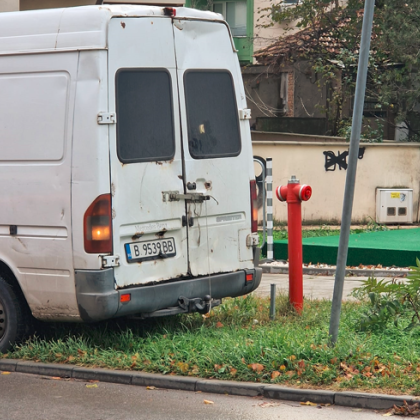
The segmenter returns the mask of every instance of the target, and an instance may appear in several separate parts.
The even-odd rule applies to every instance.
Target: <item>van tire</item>
[[[8,283],[4,280],[4,275],[0,275],[0,353],[5,353],[17,342],[24,337],[27,326],[27,316],[24,305],[20,300],[19,297]]]

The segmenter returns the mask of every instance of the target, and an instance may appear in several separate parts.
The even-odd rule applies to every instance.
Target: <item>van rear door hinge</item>
[[[116,115],[117,114],[113,113],[100,112],[97,116],[97,120],[98,124],[115,124],[116,122]]]
[[[101,256],[102,262],[102,268],[118,267],[120,265],[119,262],[119,256],[112,255],[108,255],[106,256]]]

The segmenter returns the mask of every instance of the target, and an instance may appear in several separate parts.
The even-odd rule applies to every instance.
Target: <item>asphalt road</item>
[[[334,406],[307,406],[292,402],[255,398],[160,389],[148,390],[144,387],[97,382],[93,383],[77,380],[55,379],[48,377],[18,373],[0,374],[0,420],[66,420],[75,419],[98,420],[193,420],[197,419],[210,420],[271,420],[276,419],[299,420],[308,417],[312,420],[342,419],[349,420],[363,420],[378,419],[385,413]],[[205,400],[212,402],[206,405]]]

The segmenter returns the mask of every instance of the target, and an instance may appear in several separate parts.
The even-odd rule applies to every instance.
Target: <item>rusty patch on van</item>
[[[125,29],[126,25],[125,22],[122,22],[120,23],[123,29]]]
[[[154,162],[157,164],[155,165],[163,165],[163,162],[159,161]]]
[[[132,237],[131,239],[133,240],[137,240],[138,239],[145,234],[143,233],[145,232],[136,232]]]
[[[212,188],[212,184],[211,181],[207,181],[209,182],[205,182],[204,185],[206,189],[206,190],[210,190]]]
[[[163,229],[155,234],[157,235],[155,236],[159,237],[163,237],[167,230],[165,227],[164,229]]]

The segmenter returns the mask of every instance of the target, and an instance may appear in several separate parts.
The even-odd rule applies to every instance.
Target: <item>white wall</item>
[[[336,155],[348,151],[349,144],[345,142],[335,142],[263,141],[253,141],[253,153],[264,158],[273,157],[273,196],[275,187],[282,185],[286,185],[291,175],[296,175],[302,184],[309,184],[313,189],[312,198],[307,202],[302,203],[302,212],[303,220],[307,222],[315,221],[330,222],[340,221],[342,209],[346,174],[346,170],[336,167],[335,171],[325,171],[325,151],[332,151]],[[420,163],[420,143],[402,143],[388,142],[386,143],[361,143],[360,146],[365,148],[364,156],[358,162],[352,219],[353,223],[360,223],[376,216],[375,190],[379,187],[384,188],[404,187],[413,189],[413,214],[414,222],[419,221]],[[274,211],[274,218],[281,221],[287,221],[287,205],[273,197]],[[257,135],[253,134],[254,140]],[[256,171],[259,166],[255,165]]]

